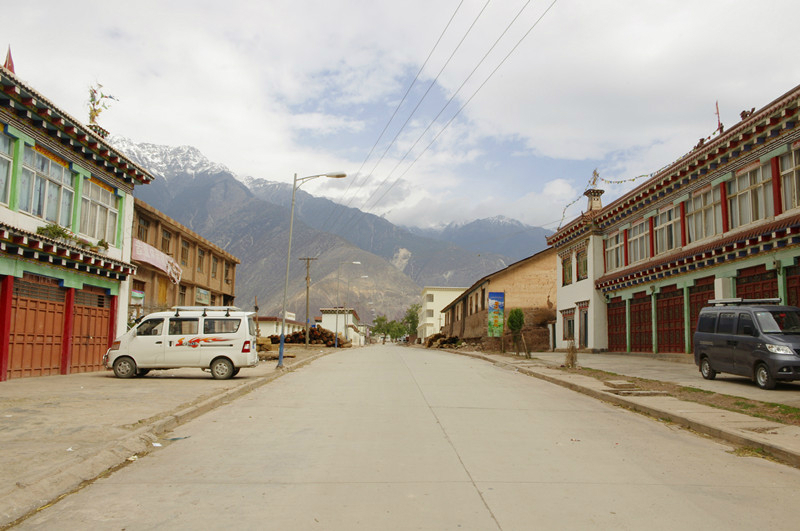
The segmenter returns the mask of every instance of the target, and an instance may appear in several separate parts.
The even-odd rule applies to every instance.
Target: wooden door
[[[70,366],[70,373],[103,370],[102,359],[108,347],[108,334],[110,327],[110,298],[104,289],[87,286],[81,290],[76,290],[75,297],[72,345],[72,356]]]
[[[652,352],[652,304],[650,296],[645,292],[640,292],[635,294],[631,302],[631,350],[637,352]]]
[[[662,289],[657,296],[657,326],[658,348],[659,352],[668,352],[681,353],[685,351],[684,332],[684,303],[683,290],[674,285]]]
[[[25,274],[23,278],[14,280],[11,310],[8,378],[52,375],[59,374],[62,350],[65,308],[65,290],[59,286],[57,280],[37,275]]]

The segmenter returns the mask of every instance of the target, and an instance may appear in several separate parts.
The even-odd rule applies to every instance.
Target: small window
[[[240,325],[241,319],[213,318],[215,319],[205,318],[203,329],[205,334],[217,334],[236,333]]]
[[[211,278],[217,278],[218,264],[218,259],[216,256],[212,256],[211,269]]]
[[[172,234],[166,230],[162,230],[161,249],[165,254],[170,254],[171,250],[171,240]]]
[[[147,242],[148,241],[150,222],[146,219],[142,217],[139,217],[139,222],[138,226],[137,235],[138,239],[143,242]]]
[[[427,294],[426,297],[427,302],[434,302],[434,295],[432,294]]]
[[[588,255],[586,250],[582,250],[577,253],[577,279],[580,281],[588,278]]]
[[[158,336],[162,334],[164,320],[161,318],[156,319],[149,319],[144,321],[138,326],[137,331],[137,336]]]
[[[572,283],[572,261],[571,256],[562,259],[562,285],[566,286]]]
[[[171,318],[169,325],[169,335],[197,334],[199,327],[197,318]]]
[[[426,309],[426,317],[429,318],[433,318],[434,316],[434,312],[432,309],[428,309],[427,311]]]
[[[712,333],[715,331],[716,325],[716,314],[712,313],[705,313],[700,315],[697,328],[697,332]]]
[[[186,299],[187,289],[185,285],[181,285],[179,288],[178,304],[181,305],[186,305]]]
[[[732,313],[720,313],[718,325],[717,329],[717,333],[722,334],[735,334],[737,318],[736,314],[731,312]]]
[[[202,249],[198,249],[197,262],[197,271],[201,273],[204,272],[205,252],[206,251]]]
[[[738,335],[752,335],[752,331],[754,330],[754,326],[753,321],[751,317],[748,313],[739,313],[738,330]],[[749,327],[750,333],[745,334],[745,327]]]
[[[189,254],[190,246],[187,241],[182,241],[181,258],[181,265],[187,266],[189,261]]]

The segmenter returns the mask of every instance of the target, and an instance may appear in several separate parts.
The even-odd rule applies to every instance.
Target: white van
[[[104,356],[104,365],[111,370],[120,378],[143,376],[153,369],[168,369],[184,367],[196,367],[210,370],[214,379],[228,379],[236,375],[242,367],[255,367],[257,362],[255,313],[242,311],[235,307],[213,307],[209,306],[191,307],[180,306],[168,311],[149,314],[133,328],[116,340]]]

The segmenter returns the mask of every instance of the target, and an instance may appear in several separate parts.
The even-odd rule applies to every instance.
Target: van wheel
[[[223,380],[232,378],[234,375],[234,367],[231,361],[226,358],[215,358],[210,365],[210,371],[214,379],[218,379]]]
[[[763,389],[768,390],[774,389],[776,386],[776,382],[773,377],[772,377],[766,364],[760,362],[755,369],[755,379],[758,386]]]
[[[234,368],[232,376],[236,376],[239,372],[240,371],[240,367],[235,367],[237,368]]]
[[[138,377],[143,377],[149,373],[150,371],[150,369],[138,369],[136,375]]]
[[[715,379],[718,372],[711,368],[708,358],[705,356],[701,359],[700,366],[700,371],[704,379],[711,380]]]
[[[113,366],[113,370],[116,377],[121,378],[131,378],[135,376],[137,372],[136,364],[132,358],[125,356],[115,359]]]

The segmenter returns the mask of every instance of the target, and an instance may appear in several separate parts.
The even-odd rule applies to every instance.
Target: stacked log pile
[[[323,345],[327,347],[333,347],[335,343],[335,334],[329,330],[319,327],[309,329],[309,345]],[[300,330],[286,336],[284,342],[288,344],[305,344],[305,330]],[[340,333],[338,344],[340,348],[352,347],[352,341],[346,340]],[[280,335],[272,335],[268,337],[272,344],[280,344]]]

